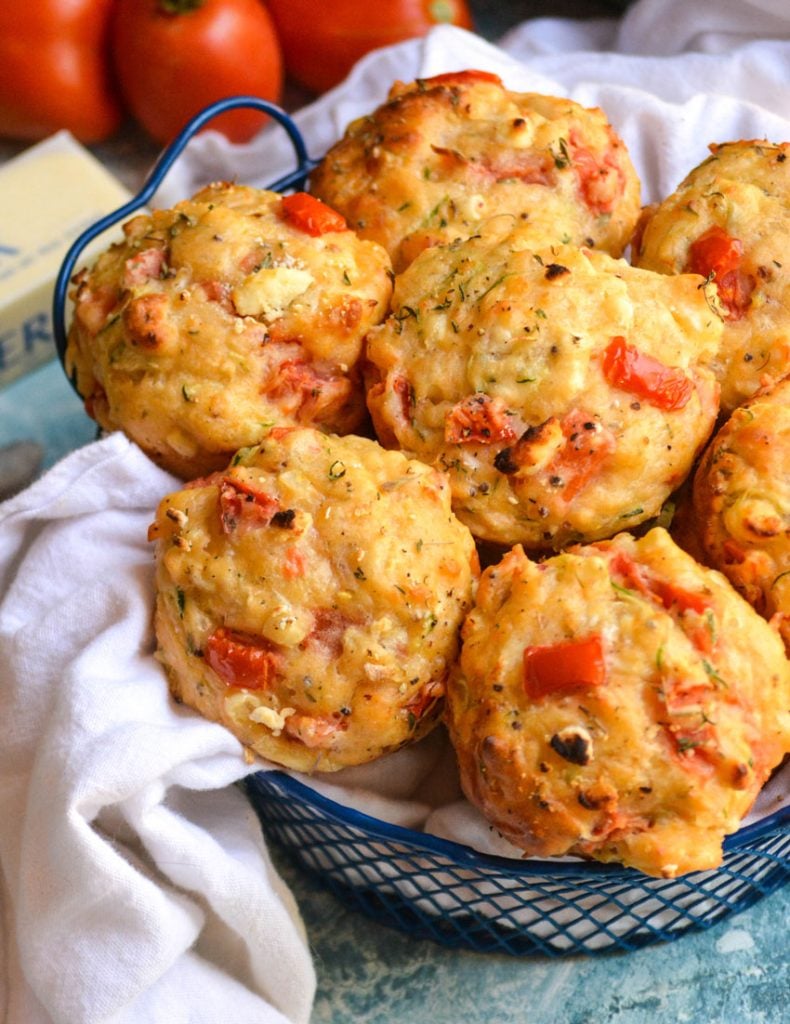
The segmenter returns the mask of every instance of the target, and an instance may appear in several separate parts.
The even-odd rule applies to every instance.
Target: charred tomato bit
[[[392,387],[393,391],[398,397],[400,401],[402,417],[405,422],[411,423],[413,418],[413,409],[415,402],[415,394],[414,389],[409,380],[405,376],[399,375],[392,380]]]
[[[293,528],[296,512],[293,508],[275,512],[271,519],[271,525],[285,529],[289,529]]]
[[[409,727],[414,728],[418,722],[427,716],[429,712],[436,708],[440,699],[444,696],[446,687],[442,680],[433,680],[423,685],[418,692],[404,707],[408,715]]]
[[[277,499],[245,482],[232,478],[226,477],[219,483],[219,501],[220,519],[222,531],[227,535],[242,531],[268,526],[279,510],[279,503]]]
[[[565,760],[573,764],[584,766],[592,761],[593,751],[593,744],[591,736],[587,730],[579,726],[569,726],[552,735],[549,744],[556,753]]]

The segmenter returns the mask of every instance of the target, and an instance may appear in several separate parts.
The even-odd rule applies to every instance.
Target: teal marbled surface
[[[311,1024],[782,1024],[790,1019],[790,962],[787,937],[790,912],[790,889],[781,890],[740,914],[731,916],[709,929],[634,952],[593,957],[521,958],[448,949],[426,940],[417,940],[381,925],[346,907],[288,859],[288,855],[273,847],[274,861],[295,895],[304,917],[318,975],[318,990]]]

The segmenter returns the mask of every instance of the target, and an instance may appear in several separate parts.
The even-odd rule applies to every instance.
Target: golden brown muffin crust
[[[695,475],[691,508],[685,524],[686,534],[690,532],[705,562],[724,573],[755,609],[776,624],[790,652],[790,380],[790,376],[774,386],[761,390],[745,405],[735,410],[710,443]]]
[[[717,287],[725,327],[715,368],[722,387],[722,408],[729,413],[762,386],[790,373],[790,262],[786,257],[790,236],[790,143],[773,144],[760,139],[711,144],[711,156],[689,174],[674,193],[649,211],[634,246],[634,263],[662,273],[696,272],[711,277]]]
[[[778,637],[718,573],[700,567],[657,528],[638,541],[625,533],[608,542],[572,549],[539,564],[529,561],[518,546],[483,574],[474,608],[464,624],[461,659],[449,683],[447,715],[466,795],[501,833],[531,856],[571,854],[624,863],[652,875],[669,877],[720,865],[722,837],[736,830],[766,779],[790,747],[790,668]]]
[[[185,479],[223,467],[237,448],[257,442],[271,425],[312,425],[342,434],[358,428],[366,416],[358,366],[365,331],[384,317],[391,291],[389,259],[379,245],[359,240],[351,230],[329,230],[315,235],[285,217],[286,201],[278,194],[217,182],[171,209],[138,216],[124,225],[125,241],[114,246],[76,278],[74,317],[66,355],[87,410],[105,430],[122,429],[158,463]]]
[[[165,498],[150,533],[157,542],[157,633],[159,649],[174,694],[208,718],[223,723],[253,750],[277,763],[305,771],[329,771],[367,761],[419,738],[435,725],[441,708],[447,672],[457,653],[460,623],[471,602],[478,562],[471,534],[451,513],[448,484],[442,474],[364,438],[323,435],[311,429],[276,430],[260,447],[242,451],[230,467]]]
[[[507,91],[496,76],[471,71],[393,85],[387,103],[351,124],[311,176],[310,190],[343,213],[362,237],[379,241],[390,253],[396,273],[402,270],[426,247],[471,235],[479,222],[497,213],[511,213],[530,227],[536,245],[562,243],[596,246],[619,256],[629,240],[639,212],[639,181],[624,145],[600,109],[586,109],[568,99]]]
[[[682,482],[715,423],[719,389],[707,364],[717,349],[722,324],[706,303],[704,280],[692,274],[670,277],[636,269],[605,254],[566,246],[536,252],[519,231],[509,231],[510,218],[500,217],[483,227],[476,238],[425,251],[396,281],[391,317],[369,333],[367,349],[368,403],[379,439],[450,473],[455,511],[480,540],[546,550],[611,534],[657,515],[665,499]]]

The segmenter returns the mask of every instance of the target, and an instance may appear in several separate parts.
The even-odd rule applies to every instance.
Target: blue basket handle
[[[78,236],[65,255],[55,282],[52,307],[53,330],[56,350],[61,363],[66,370],[67,332],[65,322],[65,311],[69,285],[75,265],[85,247],[103,232],[147,204],[159,187],[176,160],[197,132],[209,121],[221,113],[240,107],[248,107],[267,113],[285,129],[291,141],[297,162],[296,168],[266,187],[272,191],[281,191],[301,185],[318,162],[309,157],[302,135],[292,118],[278,106],[255,96],[240,95],[227,98],[213,103],[194,116],[160,155],[140,191],[128,202],[95,222]],[[74,376],[67,374],[74,387]]]

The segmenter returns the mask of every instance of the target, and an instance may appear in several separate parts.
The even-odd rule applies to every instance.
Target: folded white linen
[[[144,534],[157,502],[175,483],[118,434],[72,454],[36,485],[0,509],[0,658],[4,672],[0,696],[0,859],[3,912],[0,940],[8,984],[0,999],[0,1017],[8,1024],[111,1022],[118,1024],[308,1021],[315,981],[298,912],[268,859],[256,820],[233,783],[251,770],[231,734],[170,703],[161,671],[151,655],[152,560]],[[424,40],[405,43],[364,58],[345,82],[296,116],[313,156],[320,156],[350,121],[383,99],[391,82],[470,66],[496,71],[514,89],[560,93],[603,108],[625,138],[644,183],[646,201],[663,197],[704,154],[707,142],[743,137],[790,138],[790,43],[782,37],[787,20],[778,1],[697,6],[641,0],[621,23],[529,21],[495,48],[462,29],[438,28]],[[484,845],[491,833],[459,798],[450,756],[439,734],[417,749],[393,755],[397,759],[320,782],[323,793],[392,821],[419,828],[426,820],[447,837]],[[241,148],[210,132],[192,142],[156,199],[169,205],[216,177],[264,185],[292,167],[292,149],[276,126]],[[672,38],[679,48],[700,44],[720,53],[674,52]],[[671,30],[653,28],[671,5]],[[701,32],[698,11],[710,14],[711,34]],[[654,35],[662,56],[644,56]],[[776,783],[780,800],[787,792],[787,775]]]

